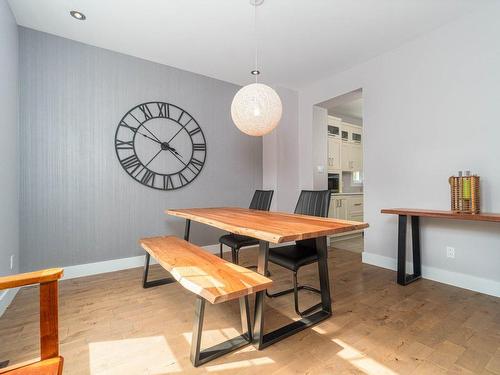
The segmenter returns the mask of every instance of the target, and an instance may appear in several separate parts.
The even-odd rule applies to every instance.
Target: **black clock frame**
[[[207,145],[205,136],[199,124],[191,114],[177,105],[161,101],[149,101],[137,105],[128,110],[120,120],[115,132],[115,151],[120,164],[127,174],[142,185],[158,190],[167,191],[178,190],[188,185],[196,179],[203,169],[206,162],[207,154]],[[119,153],[118,133],[122,123],[126,124],[124,120],[130,114],[138,108],[143,112],[146,118],[144,121],[140,122],[136,117],[132,115],[139,125],[134,129],[139,129],[143,124],[152,119],[163,118],[168,119],[175,122],[181,126],[180,130],[186,130],[190,136],[192,146],[190,159],[183,169],[177,172],[169,174],[163,174],[152,171],[143,164],[141,160],[137,157],[137,153],[135,149],[135,138],[137,135],[137,130],[135,130],[131,143],[133,154],[125,159],[136,156],[135,157],[142,167],[141,171],[145,169],[155,175],[163,176],[164,180],[163,188],[153,186],[148,184],[149,179],[137,179],[133,173],[136,169],[130,171],[124,165]],[[176,175],[189,168],[195,151],[204,151],[204,157],[202,161],[196,164],[199,168],[192,179],[183,184],[175,187],[171,178]],[[192,135],[186,128],[191,120],[193,120],[203,139],[203,143],[195,145],[203,145],[203,148],[197,150],[193,141]],[[164,116],[153,116],[148,107],[151,104],[162,105]],[[170,107],[176,108],[181,114],[177,120],[170,117]],[[188,115],[191,119],[188,123],[183,125],[180,121],[184,114]],[[171,187],[167,183],[165,188],[165,177],[170,177]],[[144,106],[146,108],[150,117],[143,111]],[[158,105],[161,114],[162,110]]]

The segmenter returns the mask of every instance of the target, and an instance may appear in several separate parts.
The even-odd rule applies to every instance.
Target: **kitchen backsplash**
[[[342,172],[342,192],[345,193],[358,193],[363,192],[363,184],[361,183],[354,183],[353,180],[353,173],[351,172]],[[362,172],[360,172],[361,176],[361,180],[362,178]]]

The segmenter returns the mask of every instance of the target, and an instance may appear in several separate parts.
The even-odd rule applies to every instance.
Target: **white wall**
[[[0,145],[0,157],[2,168],[0,176],[0,236],[1,240],[0,253],[0,276],[17,272],[18,268],[19,232],[19,217],[18,212],[19,208],[18,179],[19,166],[18,145],[18,35],[16,22],[6,1],[0,0],[0,111],[2,115]],[[14,255],[14,268],[10,269],[10,255]]]
[[[299,193],[299,177],[297,172],[299,163],[298,117],[298,97],[297,92],[284,88],[279,87],[275,88],[281,99],[283,106],[283,115],[278,127],[269,134],[263,137],[263,187],[267,189],[271,189],[275,190],[271,209],[288,212],[293,212]]]
[[[328,111],[324,108],[313,106],[313,113],[312,124],[313,130],[313,140],[312,140],[314,147],[312,148],[313,166],[314,171],[313,178],[313,188],[322,190],[328,188],[327,175],[328,177],[328,162],[327,158],[328,150]],[[323,172],[321,173],[318,169],[318,167],[323,167]]]
[[[0,276],[18,272],[19,256],[19,209],[18,178],[19,168],[18,145],[18,35],[16,22],[6,1],[0,0],[0,112],[2,117],[1,124],[0,151],[1,168],[0,179]],[[0,291],[0,316],[14,294]],[[13,268],[10,267],[10,255],[14,256]]]
[[[299,92],[299,179],[301,188],[319,188],[314,169],[313,149],[314,129],[312,125],[313,105],[359,88],[363,88],[364,104],[365,219],[371,226],[366,232],[364,261],[389,267],[395,266],[396,248],[396,217],[381,215],[380,209],[386,207],[413,207],[449,209],[449,190],[447,178],[461,169],[470,169],[482,177],[482,210],[500,212],[500,122],[500,44],[498,38],[500,34],[500,3],[484,11],[455,21],[394,50],[344,72],[315,83]],[[430,219],[422,221],[422,236],[424,276],[500,296],[500,226],[496,224],[450,221]],[[445,245],[456,247],[456,260],[446,259]]]

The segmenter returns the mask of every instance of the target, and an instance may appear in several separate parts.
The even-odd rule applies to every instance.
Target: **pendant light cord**
[[[255,71],[258,71],[258,45],[257,26],[257,7],[258,7],[257,3],[255,3],[254,8],[254,33],[255,53]],[[255,83],[259,82],[258,81],[258,75],[260,74],[255,74]]]

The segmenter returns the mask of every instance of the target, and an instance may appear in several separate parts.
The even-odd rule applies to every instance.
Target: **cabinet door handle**
[[[360,206],[363,204],[361,203],[358,203],[354,204],[354,206]]]

